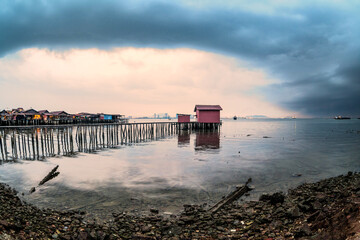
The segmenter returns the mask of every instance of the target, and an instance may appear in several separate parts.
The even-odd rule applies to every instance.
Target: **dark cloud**
[[[85,47],[89,46],[104,47],[124,45],[155,46],[163,47],[190,46],[201,48],[210,48],[220,51],[239,53],[255,57],[260,51],[264,54],[273,54],[285,52],[284,46],[268,43],[271,38],[264,38],[263,31],[269,32],[266,26],[268,21],[275,22],[272,18],[264,19],[250,13],[235,11],[217,11],[203,12],[181,7],[173,4],[154,3],[143,7],[132,8],[126,5],[116,4],[112,1],[79,1],[69,4],[65,1],[52,2],[45,5],[43,1],[29,1],[34,4],[9,3],[12,8],[1,15],[0,26],[0,31],[7,34],[1,36],[0,54],[16,49],[31,46],[64,46],[68,44],[73,47]],[[284,31],[272,23],[275,27],[270,31]]]
[[[283,104],[293,109],[298,109],[306,114],[318,116],[335,116],[340,115],[347,116],[360,117],[360,58],[359,61],[355,61],[349,65],[340,65],[332,75],[319,75],[310,77],[278,86],[281,91],[286,92],[290,89],[294,89],[301,94],[298,98],[284,101]]]
[[[324,115],[337,113],[360,114],[359,107],[352,103],[359,100],[359,66],[352,62],[342,63],[353,56],[359,55],[359,35],[360,23],[356,4],[353,9],[329,4],[291,8],[278,8],[274,14],[268,14],[234,8],[234,10],[209,8],[192,8],[174,3],[148,2],[144,3],[128,4],[108,0],[100,1],[42,1],[38,0],[18,1],[4,1],[0,4],[0,56],[28,47],[68,48],[73,47],[84,48],[91,47],[108,48],[120,46],[133,46],[167,48],[188,47],[212,51],[245,58],[256,66],[264,68],[272,75],[284,81],[276,87],[277,95],[273,95],[270,87],[265,95],[286,107],[312,115]]]

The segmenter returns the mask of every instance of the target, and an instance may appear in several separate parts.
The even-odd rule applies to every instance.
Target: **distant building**
[[[190,114],[177,114],[179,124],[180,123],[189,123],[190,121]]]
[[[220,123],[220,111],[223,109],[218,105],[196,105],[194,109],[194,112],[196,112],[197,122],[202,123]]]
[[[156,114],[155,112],[154,117],[156,119],[166,119],[170,118],[170,115],[167,113],[160,113]]]

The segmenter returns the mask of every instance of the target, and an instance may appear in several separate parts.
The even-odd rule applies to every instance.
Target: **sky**
[[[0,110],[19,107],[54,110],[64,110],[71,113],[82,112],[99,112],[124,114],[128,116],[149,116],[155,113],[168,113],[173,116],[177,113],[192,113],[195,104],[219,104],[224,109],[221,116],[234,116],[265,115],[271,117],[324,117],[343,115],[360,117],[360,1],[295,1],[267,0],[221,1],[210,0],[187,1],[136,0],[128,1],[105,0],[101,1],[89,0],[1,0],[0,8]]]

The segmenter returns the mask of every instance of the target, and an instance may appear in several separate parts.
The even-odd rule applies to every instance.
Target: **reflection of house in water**
[[[198,132],[196,133],[195,150],[200,150],[215,149],[219,149],[220,147],[220,133],[217,131],[208,131],[204,132]]]
[[[178,146],[185,146],[190,144],[190,132],[188,131],[179,131],[178,138]]]

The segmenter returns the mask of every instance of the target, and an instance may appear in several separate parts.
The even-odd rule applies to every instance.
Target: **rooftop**
[[[211,110],[223,110],[220,105],[195,105],[194,112],[196,112],[196,110],[202,110],[206,111]]]

